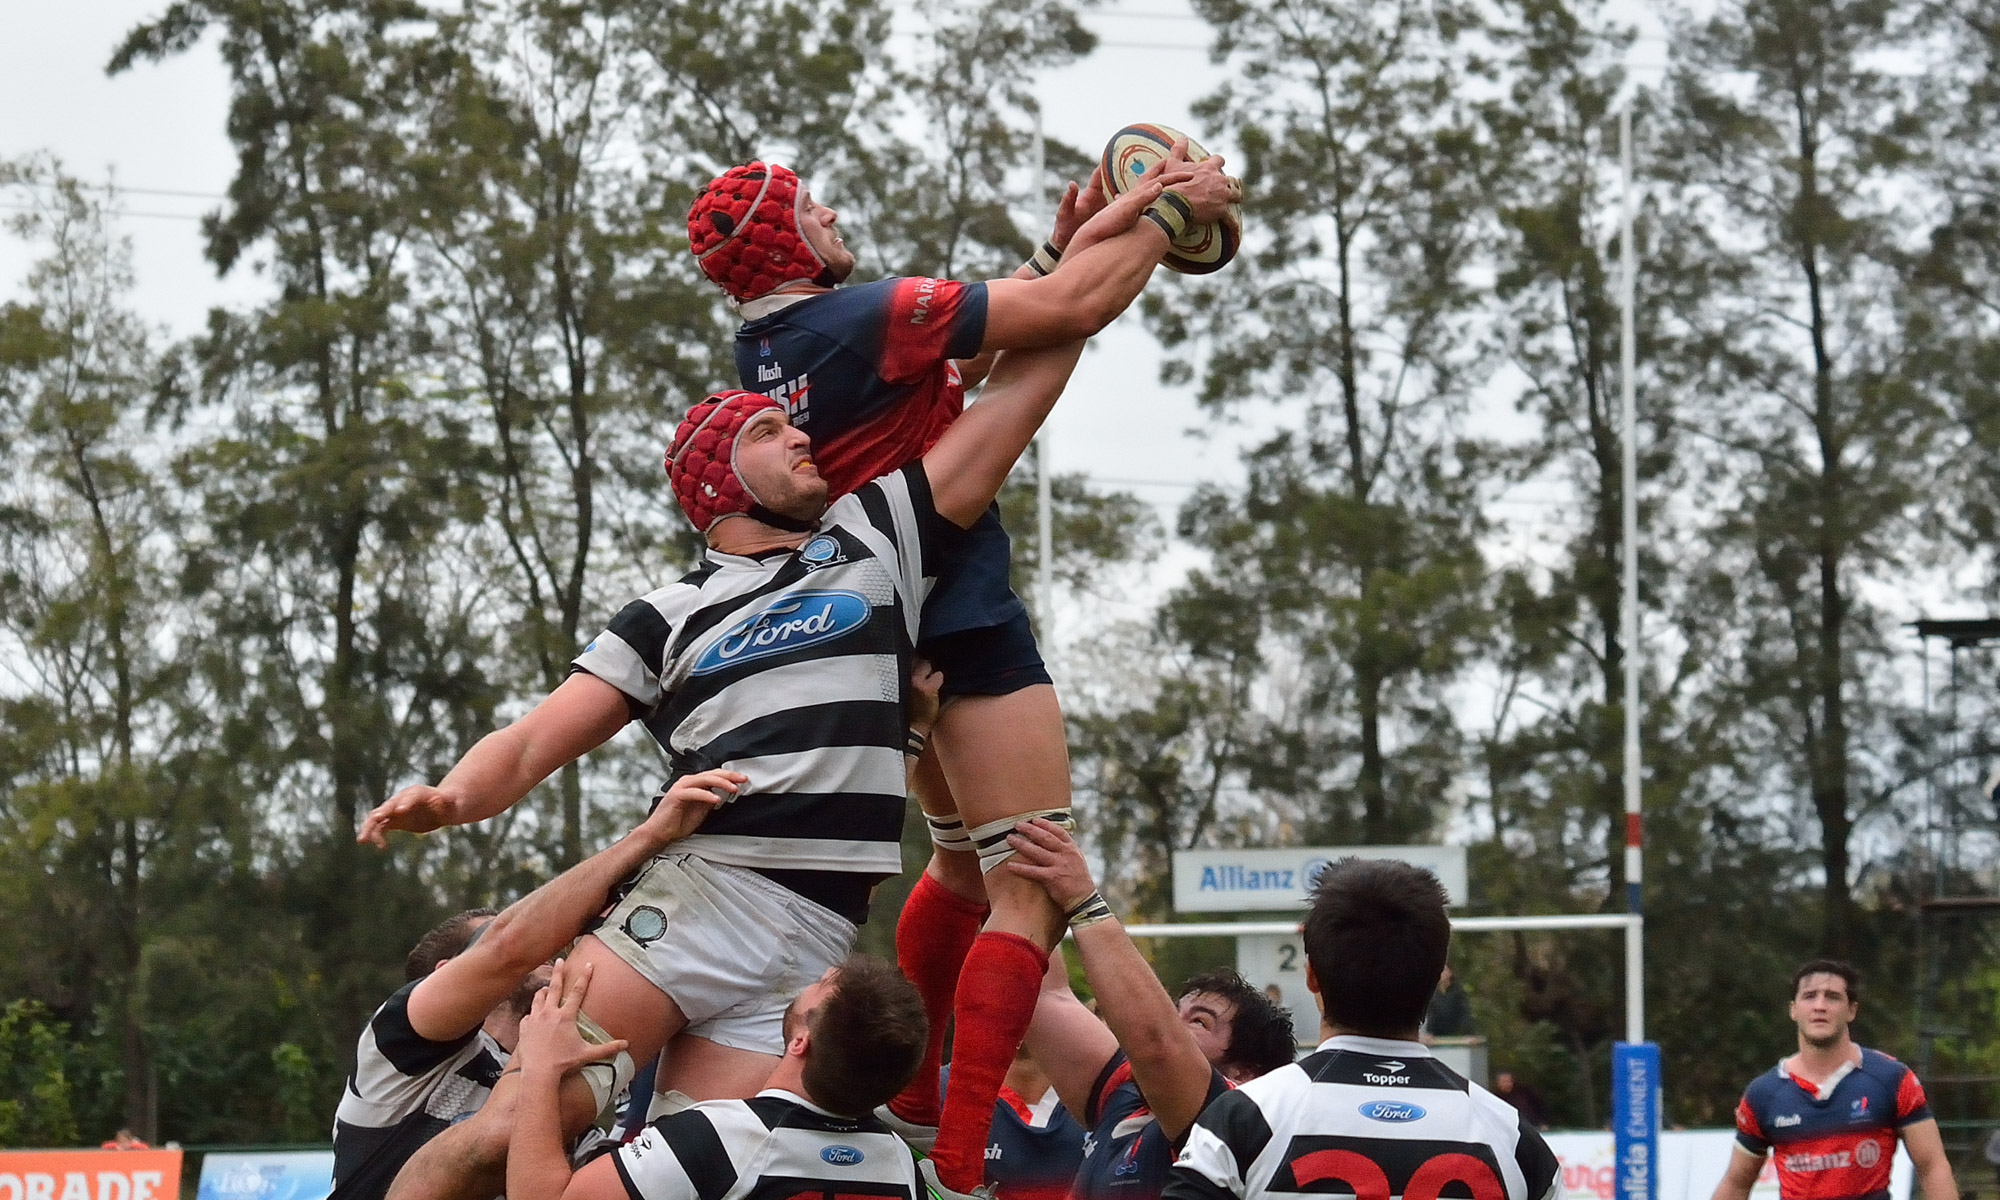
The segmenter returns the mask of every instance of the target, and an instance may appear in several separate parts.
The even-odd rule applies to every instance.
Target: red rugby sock
[[[900,913],[896,934],[897,965],[918,989],[930,1025],[924,1058],[910,1084],[889,1103],[892,1113],[913,1124],[936,1126],[940,1117],[939,1071],[961,969],[989,910],[984,904],[962,898],[927,873],[921,875]]]
[[[956,1191],[969,1192],[983,1182],[987,1141],[998,1092],[1033,1016],[1049,954],[1016,934],[989,931],[979,935],[967,956],[957,992],[951,1084],[945,1097],[938,1141],[932,1154],[941,1183]]]

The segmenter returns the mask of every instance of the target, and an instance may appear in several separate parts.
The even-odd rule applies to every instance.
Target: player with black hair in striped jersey
[[[1318,1192],[1354,1195],[1359,1200],[1435,1200],[1447,1193],[1479,1200],[1563,1200],[1562,1174],[1557,1159],[1542,1138],[1514,1108],[1439,1063],[1418,1038],[1425,1012],[1444,967],[1451,933],[1443,888],[1431,873],[1404,862],[1346,859],[1333,863],[1317,882],[1303,928],[1308,984],[1321,1003],[1323,1040],[1314,1054],[1221,1096],[1203,1112],[1172,1172],[1164,1194],[1170,1200],[1218,1200]]]
[[[923,1189],[914,1152],[871,1113],[905,1084],[923,1055],[927,1025],[919,993],[892,963],[857,954],[828,970],[784,1009],[785,1051],[762,1088],[753,1098],[705,1101],[656,1119],[633,1141],[573,1171],[563,1143],[560,1090],[564,1076],[604,1057],[609,1047],[590,1044],[579,1034],[576,1019],[591,982],[591,969],[561,966],[522,1024],[517,1054],[522,1079],[505,1184],[508,1200],[917,1200]]]

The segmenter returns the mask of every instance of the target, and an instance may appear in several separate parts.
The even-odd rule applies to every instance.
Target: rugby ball
[[[1101,162],[1103,183],[1107,200],[1125,193],[1159,165],[1171,151],[1174,142],[1187,135],[1164,125],[1136,124],[1120,129],[1105,146]],[[1240,247],[1242,232],[1240,206],[1232,203],[1222,220],[1192,227],[1176,241],[1162,261],[1169,269],[1186,274],[1205,274],[1218,270],[1232,259]],[[1188,151],[1190,161],[1199,162],[1210,156],[1190,137]]]

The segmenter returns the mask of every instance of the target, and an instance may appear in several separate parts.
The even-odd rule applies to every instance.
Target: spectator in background
[[[1427,1044],[1437,1037],[1469,1037],[1475,1032],[1469,997],[1457,982],[1452,968],[1448,964],[1442,970],[1436,991],[1430,1002],[1424,1027],[1422,1040]]]
[[[129,1128],[121,1128],[116,1131],[113,1139],[102,1143],[101,1148],[107,1150],[145,1150],[150,1148],[147,1143],[137,1138]]]
[[[1548,1126],[1547,1110],[1543,1100],[1535,1090],[1519,1081],[1511,1071],[1502,1071],[1496,1075],[1494,1082],[1494,1094],[1519,1112],[1524,1121],[1538,1130],[1546,1130]]]

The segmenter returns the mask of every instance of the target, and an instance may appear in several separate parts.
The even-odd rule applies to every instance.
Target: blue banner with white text
[[[1612,1127],[1614,1138],[1614,1165],[1613,1188],[1615,1200],[1658,1200],[1659,1190],[1661,1107],[1662,1100],[1660,1051],[1656,1043],[1614,1043],[1612,1059]]]

